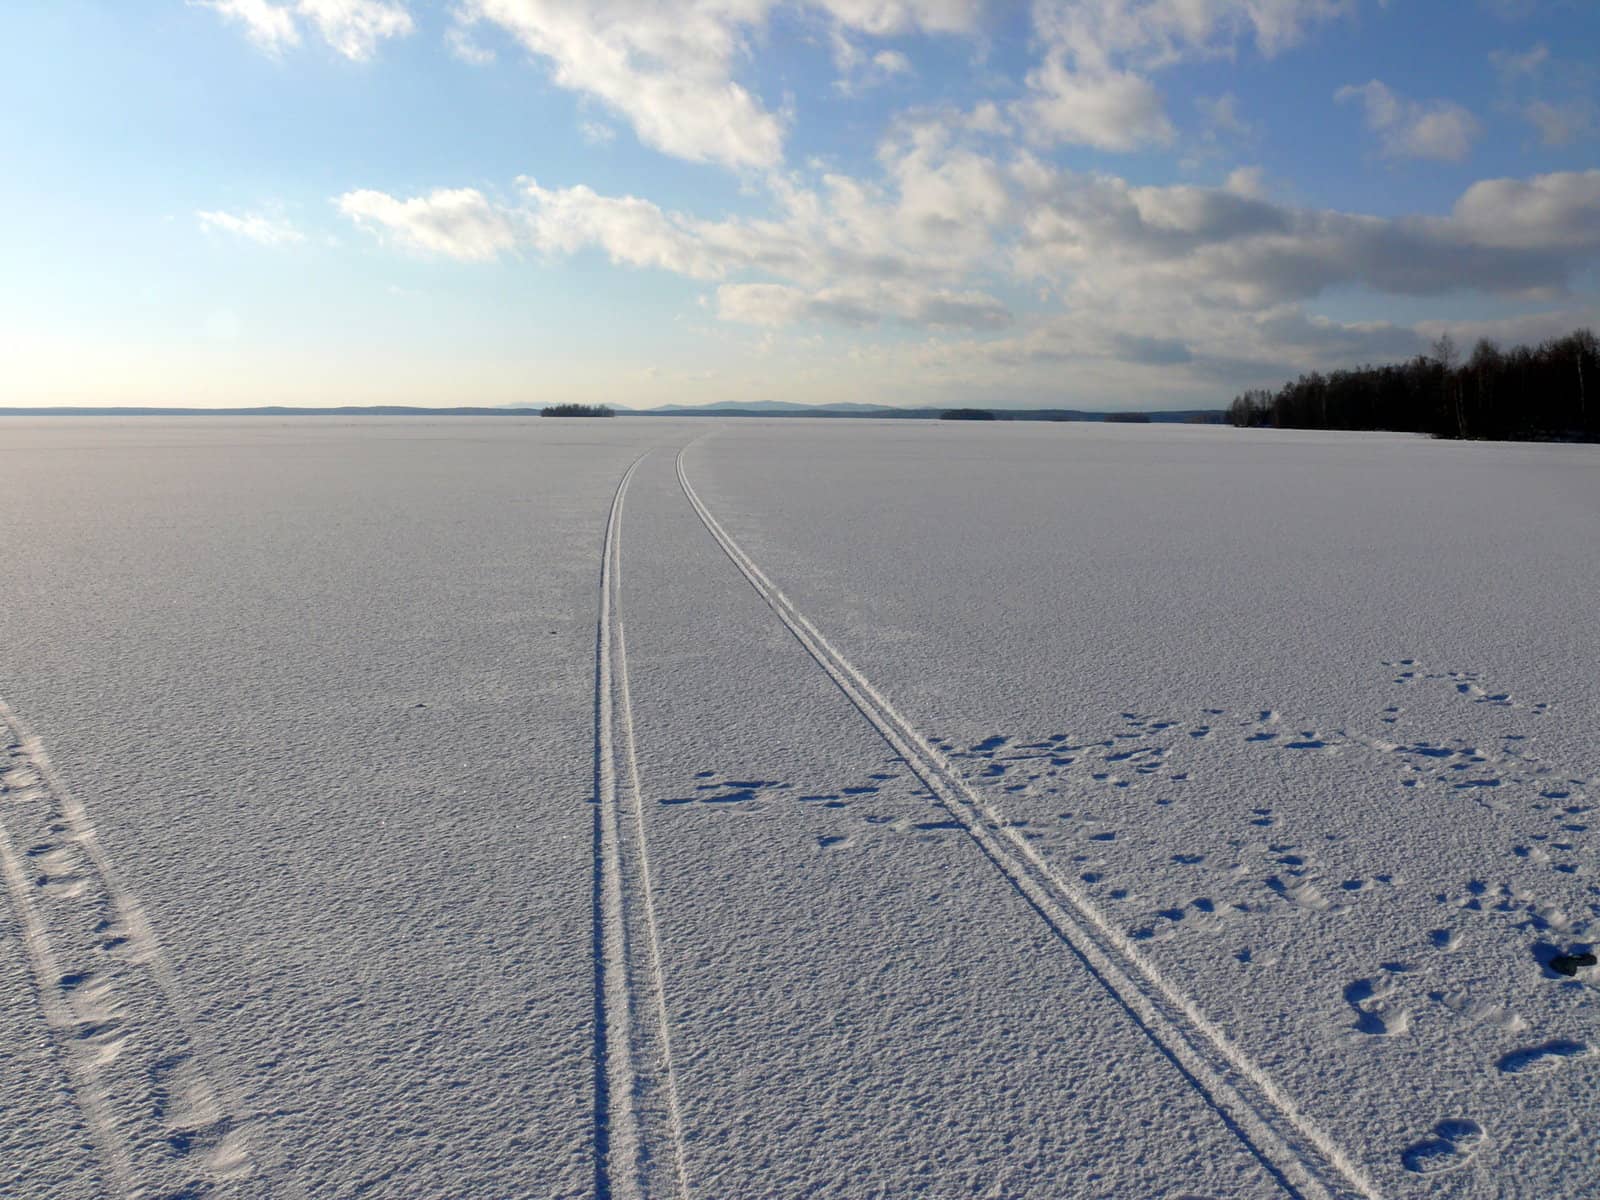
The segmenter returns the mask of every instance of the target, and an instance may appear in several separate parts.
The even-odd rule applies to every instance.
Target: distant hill
[[[914,408],[845,403],[811,406],[775,401],[750,402],[725,402],[703,406],[675,406],[664,408],[634,410],[633,415],[688,417],[708,416],[731,417],[811,417],[939,420],[950,409],[940,407]],[[1119,412],[1061,409],[986,409],[997,420],[1103,422],[1109,420],[1125,420],[1127,415]],[[1224,410],[1151,411],[1137,414],[1141,422],[1162,423],[1221,423],[1225,418]]]
[[[897,415],[905,411],[891,406],[843,402],[819,405],[811,405],[781,401],[725,401],[701,406],[676,405],[650,409],[633,410],[642,415],[751,415]]]
[[[279,405],[219,409],[141,406],[71,407],[0,407],[0,416],[248,416],[275,417],[314,416],[484,416],[540,416],[542,407],[425,407],[392,405],[317,407],[296,407]],[[811,406],[781,401],[751,401],[634,410],[621,405],[608,405],[621,417],[757,417],[812,418],[936,419],[949,410],[941,407],[913,408],[847,403]],[[996,420],[1101,422],[1123,418],[1123,414],[1071,409],[989,409]],[[1220,422],[1226,417],[1222,410],[1184,410],[1140,413],[1153,423],[1193,423],[1201,420]]]

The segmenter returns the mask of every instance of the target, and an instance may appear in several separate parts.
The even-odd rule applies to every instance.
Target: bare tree
[[[1460,354],[1453,339],[1447,331],[1434,341],[1432,346],[1433,356],[1443,368],[1443,399],[1447,409],[1453,407],[1457,428],[1457,437],[1466,438],[1466,426],[1461,401],[1459,382],[1455,377],[1455,368]]]
[[[1575,332],[1572,336],[1577,372],[1580,425],[1586,427],[1588,423],[1585,382],[1583,367],[1585,357],[1600,358],[1600,341],[1590,329],[1583,329]]]

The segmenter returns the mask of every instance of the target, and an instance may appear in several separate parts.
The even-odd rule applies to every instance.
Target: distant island
[[[1600,385],[1600,339],[1585,329],[1538,344],[1503,350],[1487,339],[1478,341],[1464,362],[1448,334],[1434,342],[1431,352],[1402,363],[1304,375],[1274,391],[1247,391],[1232,402],[1227,415],[1235,426],[1346,430],[1380,430],[1424,433],[1445,439],[1600,441],[1600,393],[1593,402],[1587,396]]]
[[[587,405],[575,403],[569,403],[543,407],[540,411],[541,417],[567,417],[608,418],[614,416],[614,410],[605,405]]]

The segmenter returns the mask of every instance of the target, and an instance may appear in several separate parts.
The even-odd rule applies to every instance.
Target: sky
[[[1447,332],[1465,349],[1482,336],[1510,345],[1600,324],[1600,3],[1584,0],[386,0],[8,0],[0,20],[0,405],[677,404],[759,400],[1121,409],[1210,408],[1304,372],[1410,357]]]

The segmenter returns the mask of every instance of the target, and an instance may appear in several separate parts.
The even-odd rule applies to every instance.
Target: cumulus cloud
[[[1183,304],[1179,297],[1140,296],[1137,302],[1079,306],[1066,313],[1045,317],[1014,334],[925,343],[915,348],[905,369],[927,379],[946,375],[993,390],[1031,381],[1058,396],[1062,364],[1071,364],[1071,377],[1078,386],[1107,398],[1122,396],[1140,406],[1192,403],[1215,407],[1219,396],[1245,387],[1275,385],[1298,371],[1409,357],[1426,349],[1429,339],[1415,328],[1383,322],[1345,323],[1311,313],[1296,305],[1280,305],[1253,312]]]
[[[223,211],[197,211],[196,217],[202,229],[242,238],[267,246],[275,246],[304,242],[305,236],[282,219],[261,214],[234,214]]]
[[[783,134],[782,122],[732,77],[732,65],[741,48],[741,28],[762,14],[760,1],[661,5],[638,0],[595,0],[581,5],[562,0],[465,0],[462,16],[502,27],[534,55],[553,64],[552,78],[559,86],[591,96],[625,117],[643,143],[675,157],[738,166],[767,167],[780,159]]]
[[[1363,105],[1367,127],[1378,135],[1384,154],[1391,157],[1409,157],[1448,161],[1463,161],[1481,131],[1480,125],[1470,112],[1458,104],[1445,100],[1417,101],[1401,96],[1375,78],[1365,84],[1342,87],[1334,96],[1338,102],[1358,101]]]
[[[1204,135],[1212,141],[1226,137],[1244,138],[1254,136],[1255,128],[1239,114],[1238,98],[1230,91],[1216,96],[1198,96],[1194,101],[1204,123]]]
[[[618,266],[669,271],[687,278],[725,285],[718,296],[718,311],[727,319],[767,325],[819,320],[858,325],[890,320],[928,327],[996,328],[1010,319],[1005,305],[973,282],[995,261],[994,232],[1014,219],[1012,185],[1003,167],[957,142],[938,124],[907,124],[897,129],[880,150],[881,181],[868,182],[842,175],[826,175],[812,188],[778,176],[771,181],[774,215],[764,219],[734,218],[712,220],[669,211],[642,197],[601,194],[583,185],[555,189],[524,178],[516,204],[498,205],[474,190],[439,191],[405,200],[374,191],[351,192],[337,201],[345,215],[399,244],[474,261],[521,249],[558,256],[597,251]]]
[[[1420,335],[1403,324],[1332,322],[1306,309],[1334,287],[1413,297],[1468,292],[1523,298],[1561,296],[1577,274],[1600,260],[1600,170],[1481,181],[1443,214],[1382,217],[1279,202],[1259,168],[1239,167],[1217,186],[1135,184],[1114,175],[1062,170],[1001,135],[1025,132],[1018,107],[1007,116],[991,105],[980,112],[920,111],[892,122],[869,175],[767,173],[767,215],[713,218],[663,208],[647,198],[523,180],[513,201],[497,202],[474,190],[442,190],[407,199],[365,190],[339,199],[348,216],[399,245],[477,261],[513,253],[555,257],[592,252],[622,267],[665,271],[713,286],[710,301],[721,320],[772,329],[817,323],[864,327],[885,323],[986,335],[968,344],[978,362],[1046,362],[1053,355],[1234,383],[1256,371],[1268,379],[1294,366],[1410,354]],[[1003,299],[1009,291],[1042,289],[1065,315],[1018,321]],[[1363,104],[1383,99],[1405,123],[1412,105],[1375,84],[1354,91]],[[1140,121],[1124,118],[1118,135],[1084,124],[1070,132],[1076,140],[1127,138]],[[1160,108],[1134,106],[1151,138],[1164,136]],[[1275,26],[1256,35],[1275,46],[1291,35]],[[1050,89],[1037,84],[1021,104],[1039,107]],[[1224,102],[1220,117],[1238,117]]]
[[[741,168],[770,168],[782,161],[784,120],[735,77],[753,37],[783,0],[616,0],[465,0],[455,12],[460,23],[488,22],[504,30],[549,67],[555,84],[599,101],[624,118],[642,143],[674,157]],[[835,32],[835,56],[861,62],[878,82],[911,66],[903,53],[887,48],[870,54],[854,46],[847,34],[881,37],[915,32],[955,34],[975,30],[982,0],[791,0],[789,7],[821,16]]]
[[[474,38],[468,25],[458,23],[450,28],[445,35],[445,42],[450,54],[462,62],[477,66],[487,65],[497,60],[494,50],[483,45]]]
[[[1546,174],[1526,180],[1510,179],[1483,180],[1471,186],[1455,204],[1450,222],[1478,244],[1522,250],[1566,252],[1575,255],[1592,255],[1600,246],[1600,168],[1585,171]]]
[[[408,35],[414,30],[414,21],[403,4],[393,0],[294,0],[278,4],[269,0],[190,0],[190,3],[214,9],[228,19],[242,25],[252,41],[274,55],[301,41],[300,23],[311,25],[328,45],[347,58],[358,61],[370,58],[381,40]]]
[[[1052,58],[1026,78],[1033,97],[1015,107],[1013,112],[1032,140],[1044,143],[1065,142],[1116,151],[1129,151],[1148,145],[1170,145],[1175,135],[1159,92],[1145,78],[1128,72],[1103,70],[1086,72],[1070,69],[1060,58]]]
[[[910,59],[902,52],[886,48],[870,55],[859,47],[841,31],[835,30],[832,40],[833,62],[840,75],[834,84],[836,90],[847,96],[856,95],[870,88],[885,84],[897,77],[916,74]]]
[[[1545,44],[1540,43],[1523,52],[1498,51],[1490,53],[1490,60],[1499,78],[1502,110],[1515,113],[1533,126],[1544,146],[1563,146],[1592,134],[1600,125],[1600,117],[1592,93],[1592,68],[1554,59]]]
[[[1173,142],[1174,131],[1159,93],[1147,74],[1187,59],[1234,55],[1241,44],[1250,43],[1268,57],[1300,41],[1311,26],[1349,11],[1349,0],[1034,0],[1034,27],[1044,50],[1042,61],[1026,78],[1029,95],[1012,110],[1034,141],[1045,143],[1064,142],[1120,152]]]
[[[1514,79],[1521,76],[1536,75],[1549,60],[1549,50],[1545,44],[1540,43],[1523,52],[1500,50],[1491,52],[1489,58],[1496,70],[1503,78]]]
[[[248,37],[265,51],[275,54],[300,42],[300,33],[292,9],[266,0],[190,0],[191,4],[215,10],[228,20],[243,26]]]
[[[780,326],[812,321],[866,327],[888,318],[927,328],[998,329],[1011,323],[1011,314],[1000,301],[979,291],[954,291],[904,283],[879,282],[809,290],[782,284],[726,284],[717,289],[718,312],[722,319],[750,324]]]
[[[1353,0],[1034,0],[1034,24],[1042,39],[1053,49],[1084,65],[1106,65],[1121,60],[1142,68],[1155,68],[1190,58],[1234,55],[1241,44],[1252,43],[1263,56],[1271,57],[1300,42],[1311,27],[1353,11]]]
[[[336,202],[340,211],[359,225],[385,235],[403,247],[467,261],[488,261],[515,248],[522,239],[516,215],[495,205],[476,189],[438,189],[424,196],[402,201],[375,190],[358,190],[340,196]]]
[[[1593,134],[1598,124],[1595,104],[1584,97],[1560,103],[1538,100],[1529,101],[1521,108],[1521,114],[1538,132],[1541,143],[1546,146],[1562,146]]]
[[[315,26],[324,40],[339,53],[353,60],[369,59],[381,40],[410,34],[414,28],[413,18],[402,5],[384,0],[298,0],[296,10],[306,20]]]
[[[1309,302],[1334,287],[1357,286],[1388,294],[1422,296],[1464,291],[1525,297],[1562,295],[1574,274],[1600,259],[1600,170],[1483,181],[1466,190],[1447,215],[1388,218],[1280,204],[1267,197],[1260,172],[1242,168],[1221,187],[1138,186],[1113,176],[1059,170],[1023,155],[1002,164],[923,126],[910,126],[885,143],[878,183],[830,174],[816,189],[775,181],[773,217],[711,220],[666,210],[639,196],[606,196],[584,186],[550,188],[525,179],[517,204],[496,204],[473,189],[442,190],[406,200],[367,190],[341,196],[338,207],[355,221],[404,246],[477,262],[523,249],[557,257],[594,250],[621,267],[661,270],[718,285],[718,313],[728,320],[767,325],[823,320],[858,326],[888,320],[936,328],[998,329],[1011,319],[995,287],[1043,282],[1079,311],[1130,314],[1120,332],[1136,338],[1165,338],[1177,317],[1261,314]],[[1120,342],[1123,357],[1148,363],[1185,361],[1165,343]],[[1270,342],[1273,329],[1261,326],[1254,335]]]
[[[1061,172],[1036,181],[1014,252],[1017,268],[1025,277],[1069,282],[1086,297],[1180,293],[1196,302],[1250,310],[1312,298],[1338,285],[1360,285],[1388,294],[1435,295],[1460,290],[1516,295],[1559,294],[1582,264],[1600,256],[1600,172],[1562,173],[1525,180],[1483,181],[1464,193],[1448,216],[1385,218],[1281,205],[1234,190],[1183,186],[1138,187],[1113,177]]]
[[[814,4],[845,26],[873,36],[897,35],[919,30],[931,33],[965,33],[975,29],[984,0],[813,0]]]

